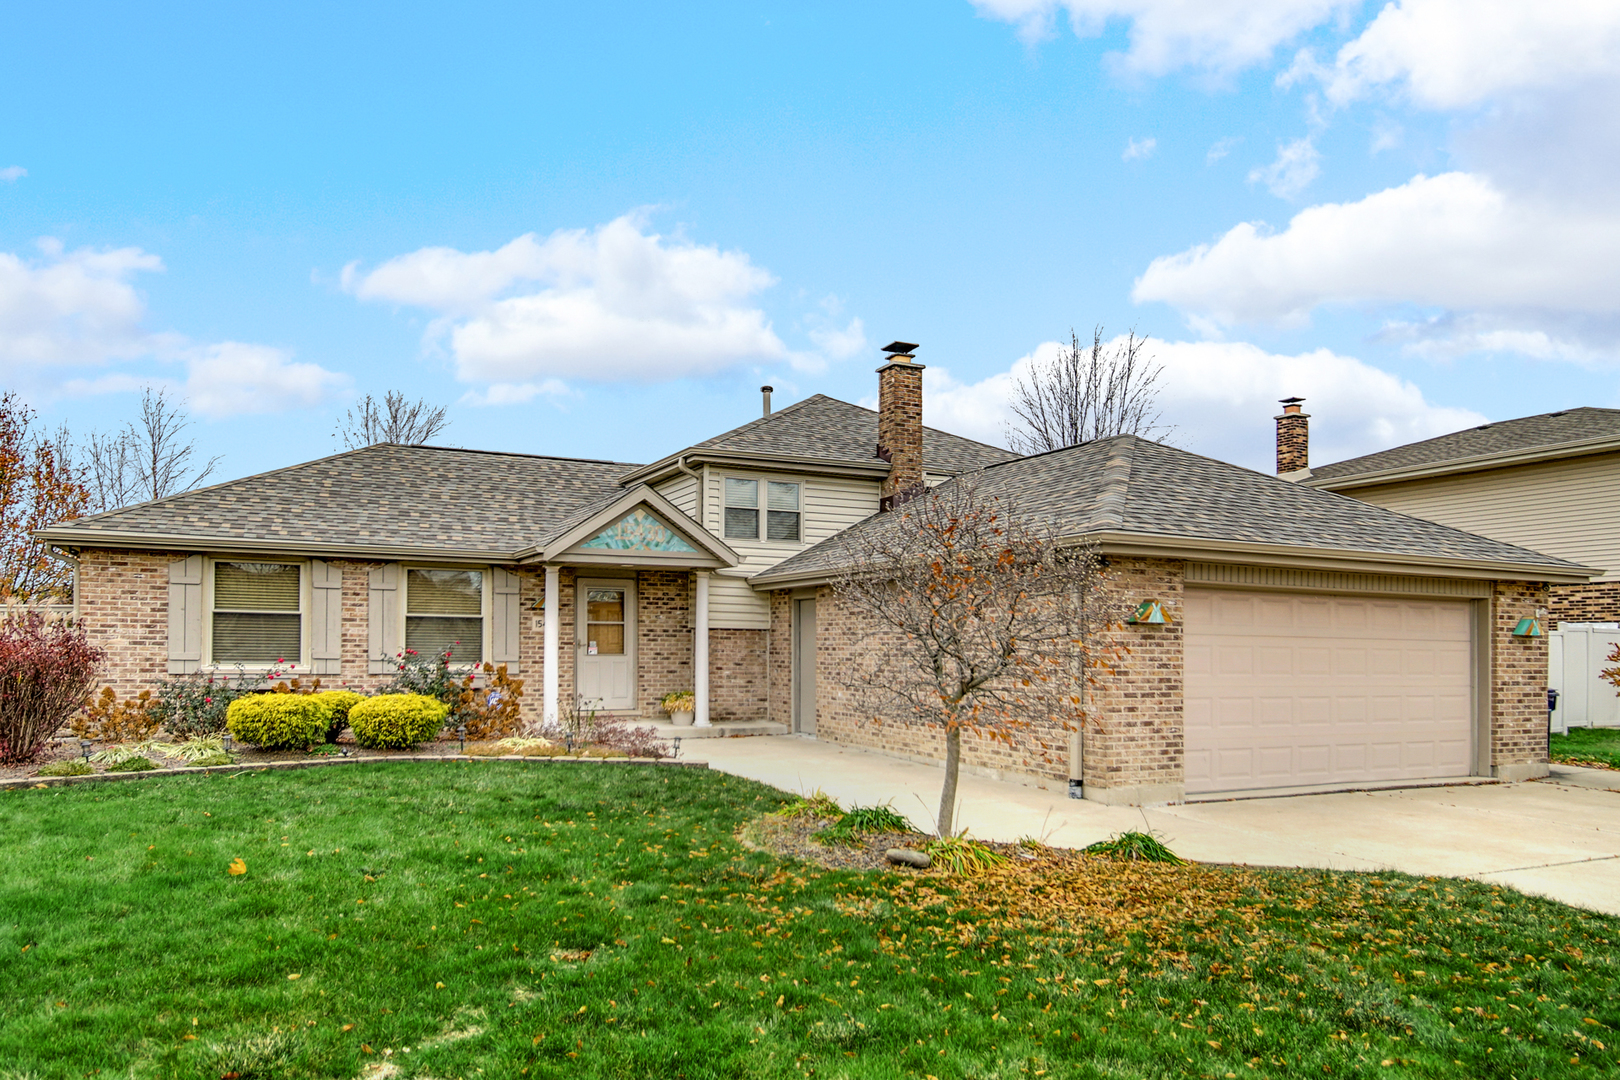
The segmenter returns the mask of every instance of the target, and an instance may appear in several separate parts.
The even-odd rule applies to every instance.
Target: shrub
[[[685,690],[687,691],[674,691],[664,694],[660,699],[660,708],[665,712],[672,715],[677,712],[692,712],[695,708],[695,691]]]
[[[411,648],[402,651],[393,658],[397,673],[392,681],[380,689],[379,695],[423,695],[438,700],[453,712],[459,707],[463,686],[451,668],[454,650],[452,646],[430,657],[424,656]]]
[[[37,772],[38,776],[52,777],[90,775],[95,771],[85,760],[71,759],[53,762],[41,767]]]
[[[316,697],[329,711],[326,735],[326,742],[335,743],[345,728],[349,726],[349,713],[352,707],[365,699],[365,695],[353,691],[341,690],[320,692]]]
[[[216,736],[226,730],[229,705],[247,695],[261,692],[268,676],[260,673],[248,674],[239,669],[234,676],[203,673],[188,674],[159,682],[155,700],[149,709],[166,730],[177,737]]]
[[[422,694],[386,694],[372,697],[353,706],[349,713],[349,722],[360,746],[377,749],[411,749],[435,737],[443,727],[450,710],[443,702]]]
[[[983,844],[960,835],[951,835],[932,840],[924,846],[924,850],[931,858],[935,866],[960,876],[972,876],[1007,862],[1006,857]]]
[[[488,678],[488,687],[474,688],[474,675],[470,674],[463,679],[453,721],[454,725],[466,725],[466,738],[473,740],[501,739],[516,736],[521,726],[521,700],[524,684],[523,680],[511,678],[506,665],[494,666],[485,662],[481,670]]]
[[[227,712],[227,728],[235,738],[266,750],[302,748],[324,741],[331,713],[327,706],[312,695],[261,693],[239,698],[231,704]]]
[[[0,620],[0,763],[23,763],[36,759],[45,743],[86,701],[106,652],[88,643],[83,627],[70,621],[48,621],[39,612],[27,612]]]
[[[227,753],[220,751],[188,762],[188,767],[215,767],[235,764],[235,760]]]
[[[133,758],[166,754],[169,745],[153,740],[148,740],[134,743],[109,745],[90,755],[90,761],[110,765],[117,765]]]
[[[1120,861],[1140,861],[1166,863],[1173,865],[1184,865],[1185,861],[1174,853],[1153,834],[1139,831],[1128,831],[1090,845],[1082,849],[1083,853],[1097,855]]]
[[[150,771],[159,769],[159,766],[146,757],[136,756],[126,759],[110,766],[106,771],[120,773],[127,772]]]
[[[83,711],[71,720],[71,729],[77,737],[96,742],[116,743],[145,741],[151,738],[161,725],[152,711],[152,694],[144,689],[136,698],[119,701],[112,686],[106,686],[97,700],[84,706]]]
[[[152,747],[167,756],[177,758],[189,763],[194,763],[200,759],[225,753],[222,741],[220,737],[197,736],[180,743],[156,743]]]

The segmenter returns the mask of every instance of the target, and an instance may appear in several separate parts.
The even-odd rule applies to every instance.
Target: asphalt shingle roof
[[[682,453],[728,452],[765,456],[776,455],[869,465],[876,460],[878,415],[875,411],[819,394],[693,446]],[[925,426],[923,444],[925,468],[936,472],[955,473],[1017,458],[1013,452]]]
[[[1609,437],[1620,437],[1620,410],[1584,407],[1489,424],[1312,469],[1312,481],[1343,478],[1398,469],[1422,467],[1496,454],[1528,451],[1572,442]]]
[[[574,519],[581,507],[623,493],[616,480],[633,466],[624,463],[387,444],[382,444],[66,523],[81,544],[99,533],[128,533],[246,541],[307,542],[313,545],[454,549],[514,553],[550,535]]]
[[[1447,559],[1521,563],[1568,571],[1576,565],[1557,558],[1395,512],[1365,502],[1300,485],[1133,436],[1122,436],[988,467],[976,476],[982,496],[998,498],[1036,522],[1053,525],[1070,535],[1098,532],[1328,549],[1426,559]],[[891,513],[874,516],[756,576],[759,581],[835,570],[844,563],[847,537],[857,530],[896,528],[901,515]],[[976,482],[968,476],[948,483]]]

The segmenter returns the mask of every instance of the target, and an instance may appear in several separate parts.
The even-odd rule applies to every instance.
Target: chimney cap
[[[774,387],[769,385],[765,385],[760,387],[762,392],[769,393],[774,391]]]
[[[909,355],[915,352],[920,346],[915,343],[909,343],[897,340],[883,347],[881,351],[891,355],[900,354]]]
[[[1307,399],[1300,397],[1287,397],[1289,398],[1280,399],[1279,403],[1286,405],[1297,404],[1302,402]]]

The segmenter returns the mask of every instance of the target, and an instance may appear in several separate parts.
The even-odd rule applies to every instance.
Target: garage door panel
[[[1194,589],[1185,597],[1187,791],[1238,790],[1297,785],[1468,775],[1472,741],[1472,618],[1468,602],[1254,594]]]

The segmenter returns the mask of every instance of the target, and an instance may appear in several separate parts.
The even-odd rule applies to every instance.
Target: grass
[[[1618,922],[1482,883],[1401,876],[1120,862],[1040,850],[972,876],[861,874],[782,862],[735,842],[737,827],[790,801],[783,793],[732,777],[687,769],[476,762],[143,778],[125,783],[0,792],[0,987],[0,1075],[38,1077],[364,1077],[461,1077],[769,1077],[1516,1076],[1613,1075]]]
[[[1620,728],[1571,728],[1567,734],[1552,734],[1551,739],[1551,759],[1562,763],[1582,765],[1597,765],[1620,770]]]
[[[1145,861],[1179,865],[1185,864],[1183,860],[1151,833],[1136,831],[1127,831],[1092,844],[1083,849],[1087,853],[1124,861]]]

